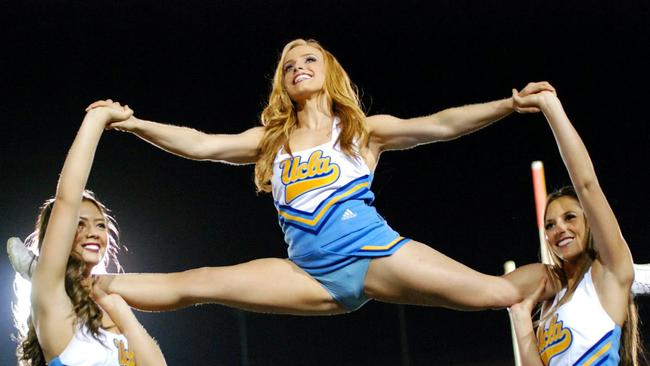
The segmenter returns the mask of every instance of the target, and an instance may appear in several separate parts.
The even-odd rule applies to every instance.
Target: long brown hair
[[[85,287],[82,282],[85,278],[86,265],[79,255],[72,252],[67,262],[65,277],[65,290],[71,300],[75,317],[75,325],[83,325],[89,329],[92,336],[99,340],[102,317],[102,312],[98,306],[90,297],[90,288]],[[19,366],[46,366],[45,358],[37,337],[31,314],[27,321],[27,325],[19,324],[15,317],[19,343],[16,352]],[[116,222],[110,214],[109,209],[96,199],[92,191],[84,190],[82,200],[93,203],[100,211],[105,218],[107,224],[108,234],[107,248],[102,263],[106,268],[112,263],[118,272],[123,271],[116,257],[119,250],[119,235]],[[26,246],[36,252],[40,251],[49,221],[52,209],[55,203],[55,199],[48,199],[40,208],[35,230],[25,241]]]
[[[623,325],[619,353],[621,366],[637,366],[642,361],[647,362],[643,345],[638,327],[638,310],[631,292],[628,301],[628,308],[626,312],[626,319]],[[553,299],[544,301],[542,305],[543,313],[538,325],[542,327],[558,308],[569,301],[584,276],[598,255],[597,251],[594,249],[593,238],[587,224],[587,249],[580,254],[582,258],[579,258],[578,278],[553,307]],[[550,245],[546,240],[545,245],[550,257],[552,264],[547,267],[547,273],[552,280],[557,290],[567,286],[568,280],[563,268],[563,260],[551,250]],[[579,203],[578,195],[572,186],[564,186],[548,195],[545,209],[544,218],[549,206],[552,202],[562,197],[571,197]],[[588,223],[585,216],[585,222]]]
[[[289,139],[298,122],[297,117],[296,106],[289,96],[283,84],[284,73],[283,66],[287,53],[292,49],[298,46],[305,45],[316,48],[323,54],[326,75],[323,89],[321,93],[327,98],[327,104],[330,108],[332,113],[340,118],[341,132],[337,142],[342,150],[349,156],[359,156],[359,150],[354,144],[359,143],[359,148],[367,146],[368,140],[368,133],[364,114],[362,110],[357,88],[351,81],[344,69],[333,55],[322,47],[316,40],[297,39],[290,42],[284,47],[275,70],[268,102],[261,115],[261,123],[265,128],[265,132],[259,146],[259,155],[255,168],[255,183],[258,191],[270,192],[271,188],[270,180],[273,172],[273,161],[281,147],[290,155]]]

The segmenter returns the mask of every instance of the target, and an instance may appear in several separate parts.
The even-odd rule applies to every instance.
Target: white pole
[[[510,326],[512,341],[513,351],[515,363],[515,366],[521,366],[521,358],[519,353],[517,340],[515,331],[514,326],[512,322],[512,319],[509,312],[508,313],[510,322]],[[516,267],[515,262],[511,260],[504,263],[504,273],[506,274],[512,272]]]

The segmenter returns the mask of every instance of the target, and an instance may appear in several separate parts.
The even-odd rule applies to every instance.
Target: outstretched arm
[[[132,116],[127,120],[110,124],[109,128],[132,133],[159,148],[168,152],[188,159],[201,160],[220,161],[235,164],[246,164],[253,163],[257,160],[258,152],[258,146],[264,134],[264,127],[255,127],[238,134],[208,134],[192,128],[172,125],[143,120]],[[102,106],[107,102],[99,101],[91,104],[87,109],[88,110]]]
[[[137,319],[131,309],[121,296],[114,294],[107,294],[97,286],[93,286],[93,297],[97,304],[102,307],[127,339],[129,352],[133,352],[135,364],[139,366],[160,366],[167,365],[164,356],[160,348],[154,339],[150,336],[142,325]]]
[[[428,116],[406,119],[402,119],[387,115],[378,115],[372,116],[367,119],[371,137],[371,142],[378,151],[407,149],[421,144],[454,139],[487,126],[505,117],[514,111],[523,113],[540,111],[535,107],[516,109],[512,98],[508,98],[496,101],[446,109]],[[553,90],[549,83],[529,83],[522,91],[523,96],[543,90]]]
[[[627,293],[634,278],[634,273],[632,257],[626,242],[623,237],[617,220],[598,182],[592,162],[585,146],[582,140],[567,117],[560,101],[554,93],[544,92],[522,97],[513,89],[513,97],[517,103],[525,107],[537,107],[542,110],[554,134],[559,150],[588,221],[595,248],[599,252],[598,262],[604,267],[606,277],[613,275],[619,285],[621,290]]]

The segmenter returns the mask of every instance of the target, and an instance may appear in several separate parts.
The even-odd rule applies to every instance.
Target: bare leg
[[[365,293],[369,297],[386,302],[445,307],[460,310],[476,310],[506,307],[520,301],[529,293],[535,290],[545,272],[541,264],[525,266],[510,274],[502,277],[486,275],[472,269],[419,242],[410,241],[391,256],[372,259],[365,281]]]
[[[130,305],[143,310],[152,311],[171,310],[196,304],[207,303],[215,303],[257,312],[267,312],[304,315],[319,315],[343,313],[347,311],[332,299],[331,295],[318,282],[289,260],[276,258],[266,258],[232,266],[199,268],[182,272],[166,274],[131,274],[103,276],[100,281],[100,285],[106,292],[120,294]]]

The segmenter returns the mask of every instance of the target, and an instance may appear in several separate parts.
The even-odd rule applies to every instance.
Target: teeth
[[[561,240],[560,240],[557,245],[560,247],[567,245],[574,239],[570,238],[566,238]]]
[[[82,248],[94,251],[99,251],[99,247],[100,248],[98,244],[87,244],[82,246],[84,247]]]
[[[300,75],[294,79],[294,83],[298,83],[305,80],[310,79],[311,79],[311,76],[304,74],[302,75]]]

